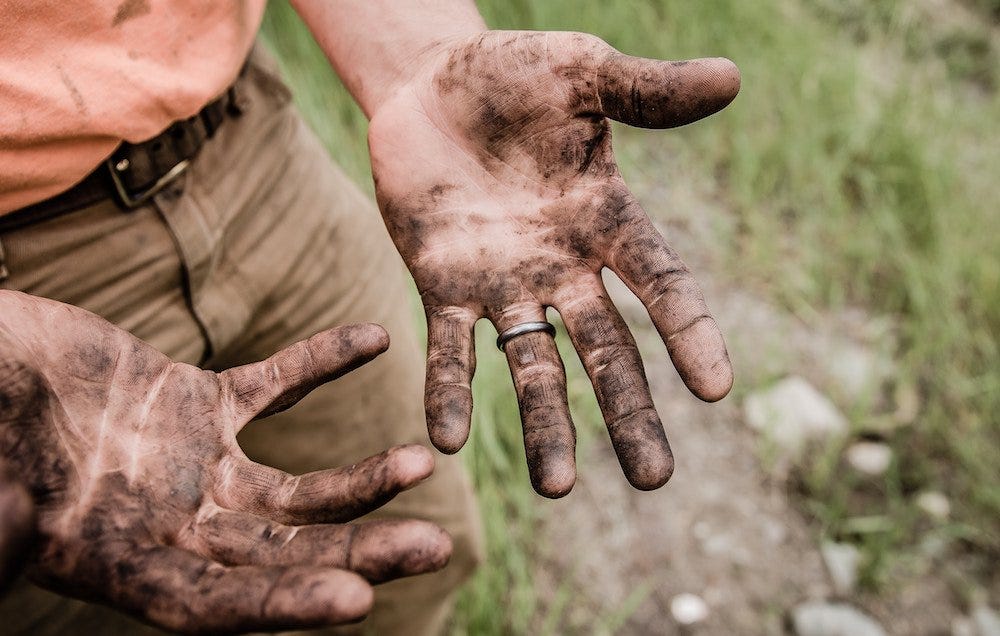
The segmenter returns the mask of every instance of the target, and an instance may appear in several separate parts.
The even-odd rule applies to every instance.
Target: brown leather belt
[[[55,218],[109,198],[113,199],[126,211],[141,205],[183,173],[206,140],[212,137],[228,116],[240,115],[240,107],[234,88],[230,88],[223,96],[207,105],[193,117],[176,122],[156,137],[138,144],[123,142],[108,159],[75,186],[51,198],[0,216],[0,234],[6,233]]]

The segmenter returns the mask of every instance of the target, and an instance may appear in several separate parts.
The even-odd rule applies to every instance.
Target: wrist
[[[314,0],[292,0],[293,6],[302,18],[349,91],[369,117],[421,68],[421,62],[448,41],[470,37],[487,29],[472,0],[428,0],[418,3],[399,2],[395,0],[344,0],[337,2]]]
[[[429,82],[433,80],[435,70],[444,64],[450,52],[487,32],[487,28],[483,25],[479,27],[458,28],[446,34],[437,34],[433,41],[414,46],[409,54],[400,56],[381,73],[377,81],[372,81],[356,98],[369,119],[403,87],[414,82]]]

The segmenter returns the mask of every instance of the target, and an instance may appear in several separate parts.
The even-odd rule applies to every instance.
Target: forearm
[[[437,44],[450,38],[466,36],[485,30],[486,26],[472,0],[340,0],[333,2],[322,0],[291,0],[292,4],[305,22],[336,71],[369,118],[402,80],[408,77],[411,66]]]

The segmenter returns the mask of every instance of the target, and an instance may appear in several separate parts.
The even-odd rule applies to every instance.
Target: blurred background
[[[686,128],[662,132],[615,128],[615,147],[626,181],[704,286],[709,303],[725,331],[737,372],[736,388],[724,402],[707,406],[686,394],[643,310],[613,279],[608,282],[643,351],[654,395],[678,461],[674,480],[655,494],[630,490],[620,473],[586,378],[563,333],[560,337],[580,439],[578,485],[567,498],[553,503],[531,492],[510,378],[487,325],[481,323],[473,438],[462,452],[477,485],[488,542],[488,560],[462,594],[452,628],[455,633],[821,633],[824,620],[855,634],[1000,634],[1000,328],[1000,0],[480,0],[479,7],[493,28],[576,30],[597,34],[625,53],[668,59],[726,55],[743,70],[743,92],[725,112]],[[371,190],[363,119],[292,10],[283,0],[270,2],[264,37],[280,59],[300,106],[333,155],[367,192]]]

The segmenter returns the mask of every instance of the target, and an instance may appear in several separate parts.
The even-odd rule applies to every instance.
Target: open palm
[[[645,304],[683,380],[695,395],[708,401],[721,399],[731,389],[732,373],[723,338],[686,266],[660,235],[625,185],[613,158],[608,118],[643,127],[670,128],[707,116],[728,104],[739,89],[739,74],[730,61],[718,59],[666,62],[625,56],[595,37],[578,33],[488,32],[470,39],[448,42],[424,56],[414,77],[375,112],[368,135],[377,196],[388,230],[413,275],[425,306],[429,338],[425,403],[431,440],[441,451],[456,452],[468,438],[472,404],[470,384],[475,364],[473,325],[485,316],[501,331],[526,322],[544,321],[547,306],[559,313],[591,379],[625,475],[636,488],[653,489],[668,481],[674,461],[651,397],[635,342],[604,288],[600,275],[605,266],[615,272]],[[505,347],[519,401],[530,473],[535,490],[550,497],[566,494],[575,482],[575,434],[567,405],[565,371],[552,337],[542,331],[513,338]]]
[[[173,362],[144,343],[85,310],[14,292],[0,292],[0,459],[6,459],[29,490],[37,511],[36,544],[27,567],[32,580],[55,591],[111,605],[164,628],[182,631],[241,631],[308,627],[357,620],[371,608],[371,583],[438,569],[447,561],[452,544],[442,529],[423,521],[401,520],[339,525],[379,506],[430,474],[434,462],[428,450],[417,446],[396,447],[351,467],[293,476],[249,460],[238,447],[235,434],[252,419],[287,408],[312,389],[370,360],[388,347],[386,332],[376,325],[358,325],[330,330],[287,348],[266,361],[217,373]]]

